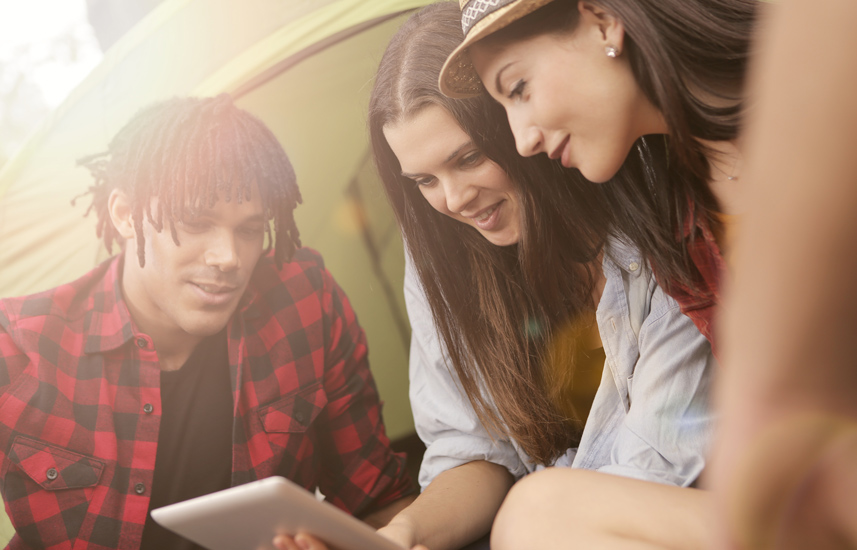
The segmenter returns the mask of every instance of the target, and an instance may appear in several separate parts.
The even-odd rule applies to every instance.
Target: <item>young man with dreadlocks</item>
[[[283,475],[311,490],[319,488],[333,504],[378,526],[405,504],[411,488],[402,457],[392,452],[382,424],[378,394],[368,367],[366,340],[348,301],[315,252],[301,247],[292,212],[301,199],[290,162],[272,133],[255,117],[235,107],[227,96],[206,99],[182,98],[158,103],[138,113],[114,138],[106,153],[81,160],[94,174],[92,210],[98,215],[97,231],[109,248],[119,242],[123,252],[76,281],[36,295],[0,300],[0,489],[16,533],[7,548],[95,548],[99,549],[194,548],[150,521],[149,509],[272,475]]]

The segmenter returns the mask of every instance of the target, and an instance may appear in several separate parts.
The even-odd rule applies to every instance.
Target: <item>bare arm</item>
[[[404,509],[408,507],[418,497],[415,495],[410,495],[393,502],[384,507],[361,518],[367,524],[377,529],[387,525],[392,519]]]
[[[422,544],[434,550],[442,550],[459,548],[487,533],[504,498],[515,480],[504,467],[485,461],[474,461],[444,472],[437,476],[421,495],[409,506],[392,519],[389,525],[378,532],[409,548],[416,544]]]
[[[721,524],[730,535],[729,548],[763,548],[786,536],[795,547],[838,548],[822,537],[842,528],[840,535],[857,543],[857,504],[823,488],[834,471],[840,485],[856,482],[853,468],[837,471],[857,450],[848,440],[857,420],[857,291],[857,85],[857,3],[847,0],[780,1],[762,35],[751,87],[752,104],[746,134],[747,181],[753,183],[753,200],[741,240],[737,244],[735,281],[726,298],[723,321],[724,365],[716,399],[724,417],[709,485],[716,491]],[[805,524],[811,508],[827,526],[814,534]],[[801,502],[816,502],[817,506],[787,508]],[[843,519],[842,510],[851,510],[851,520]]]

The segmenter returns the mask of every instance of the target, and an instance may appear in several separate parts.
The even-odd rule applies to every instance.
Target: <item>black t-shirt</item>
[[[150,506],[149,510],[227,488],[231,485],[233,403],[231,390],[226,333],[225,329],[218,334],[207,338],[200,343],[187,361],[179,370],[161,373],[161,394],[162,414]],[[142,537],[141,550],[197,550],[202,548],[158,525],[148,514]]]

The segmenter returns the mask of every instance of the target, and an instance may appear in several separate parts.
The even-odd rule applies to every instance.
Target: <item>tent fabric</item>
[[[422,0],[166,0],[108,50],[102,62],[44,123],[21,152],[0,171],[0,297],[36,292],[76,278],[110,255],[95,235],[95,216],[83,217],[90,200],[86,196],[71,207],[71,201],[88,190],[89,173],[75,164],[77,158],[104,150],[109,140],[138,109],[154,101],[178,95],[212,95],[229,91],[241,107],[253,112],[272,128],[293,161],[305,202],[295,213],[304,244],[322,252],[327,265],[351,299],[369,339],[370,359],[385,407],[384,412],[391,438],[412,434],[413,426],[407,394],[407,326],[401,289],[403,258],[401,240],[370,161],[365,117],[372,78],[387,41],[409,12],[429,2]]]

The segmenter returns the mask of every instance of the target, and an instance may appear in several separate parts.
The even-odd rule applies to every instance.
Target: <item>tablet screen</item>
[[[283,477],[275,476],[152,510],[152,518],[161,525],[211,550],[255,550],[259,548],[273,549],[272,540],[276,534],[294,535],[300,532],[306,532],[341,550],[404,550],[400,546],[376,533],[374,529],[330,504],[316,499],[314,495]]]

